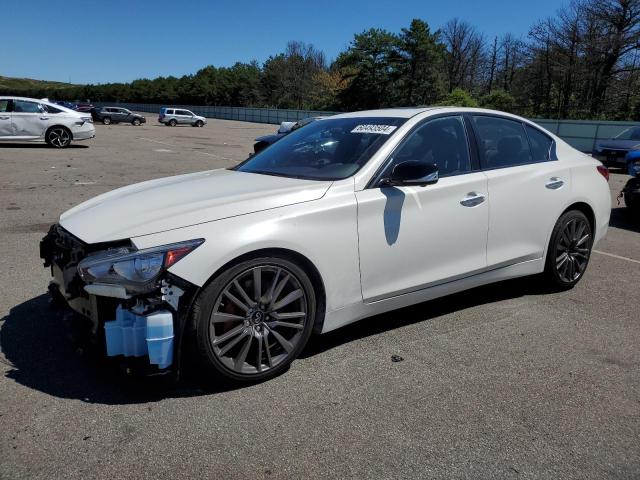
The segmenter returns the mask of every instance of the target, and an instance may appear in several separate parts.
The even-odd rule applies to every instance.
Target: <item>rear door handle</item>
[[[0,120],[7,120],[11,118],[8,116],[0,116]]]
[[[551,177],[546,184],[545,183],[546,188],[554,190],[561,188],[564,184],[564,181],[558,177]]]
[[[469,192],[466,197],[461,200],[460,204],[466,207],[474,207],[481,204],[485,201],[485,196],[480,194],[476,192]]]

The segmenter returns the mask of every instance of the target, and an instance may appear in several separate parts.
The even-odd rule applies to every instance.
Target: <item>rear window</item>
[[[35,102],[20,100],[14,100],[14,112],[21,113],[39,113],[43,110],[40,104]]]
[[[484,168],[502,168],[530,163],[532,158],[529,142],[522,123],[504,118],[488,116],[474,116],[473,120],[478,139],[480,154]]]

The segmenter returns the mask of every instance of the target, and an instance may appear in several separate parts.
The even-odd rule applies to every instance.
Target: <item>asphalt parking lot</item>
[[[38,241],[63,210],[102,192],[151,178],[232,165],[249,155],[254,137],[274,131],[275,126],[215,120],[203,128],[160,126],[149,113],[146,126],[96,125],[97,137],[60,152],[41,145],[0,145],[0,240],[3,270],[0,304],[0,478],[171,478],[191,476],[205,478],[638,478],[640,474],[640,242],[640,219],[632,219],[614,200],[628,176],[613,172],[610,182],[614,206],[609,234],[596,248],[584,280],[571,291],[551,294],[527,279],[496,284],[369,319],[314,339],[288,372],[263,384],[229,390],[188,378],[175,388],[129,377],[75,348],[59,318],[49,308],[45,293],[49,278],[38,257]]]

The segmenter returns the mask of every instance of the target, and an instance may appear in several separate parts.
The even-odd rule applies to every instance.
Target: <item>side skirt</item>
[[[322,333],[328,332],[364,318],[412,305],[424,302],[455,293],[488,284],[509,279],[537,274],[544,270],[544,258],[534,259],[477,274],[412,292],[368,303],[364,302],[350,305],[334,311],[327,312]]]

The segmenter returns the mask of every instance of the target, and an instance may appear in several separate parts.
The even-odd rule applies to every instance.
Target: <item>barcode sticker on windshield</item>
[[[373,124],[362,124],[364,125],[359,125],[354,128],[350,133],[369,133],[385,135],[390,135],[398,126],[387,125]]]

